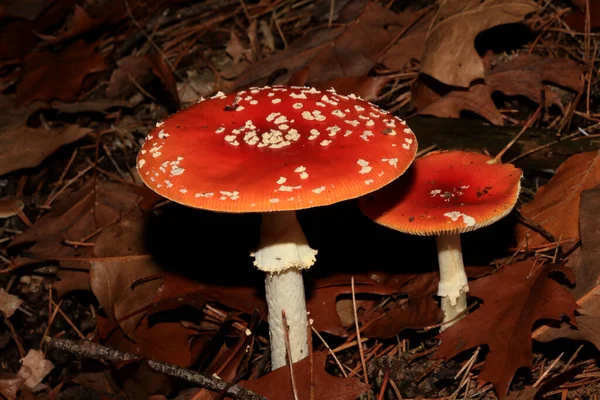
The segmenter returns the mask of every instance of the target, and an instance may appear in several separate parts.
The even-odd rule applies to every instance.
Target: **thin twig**
[[[361,362],[364,374],[365,383],[369,385],[368,374],[364,354],[361,341],[359,324],[358,320],[356,304],[355,292],[354,277],[351,277],[352,304],[353,304],[354,317],[355,323],[358,346]]]
[[[59,338],[54,338],[46,337],[46,341],[49,347],[51,347],[72,353],[82,358],[89,358],[116,362],[137,361],[141,361],[142,358],[134,354],[119,351],[99,344],[86,341],[76,341]],[[217,392],[225,388],[229,384],[225,381],[205,376],[199,373],[170,364],[147,360],[148,364],[152,370],[182,379],[213,391]],[[232,398],[238,400],[267,400],[266,398],[240,386],[234,385],[227,390],[227,395]]]

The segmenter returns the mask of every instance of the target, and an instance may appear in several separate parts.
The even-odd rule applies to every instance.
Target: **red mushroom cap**
[[[138,172],[147,186],[168,199],[188,206],[222,212],[257,212],[294,210],[330,204],[360,196],[378,189],[400,176],[414,160],[418,144],[414,135],[401,119],[355,96],[338,95],[332,90],[325,92],[305,87],[274,86],[247,90],[228,95],[220,93],[171,116],[162,122],[147,137],[137,159]]]
[[[478,153],[459,151],[442,151],[431,153],[415,161],[407,173],[402,177],[384,188],[361,199],[358,204],[362,212],[377,223],[402,232],[425,236],[448,234],[455,234],[472,231],[491,224],[507,215],[516,203],[519,194],[522,171],[510,164],[488,164],[490,157]]]

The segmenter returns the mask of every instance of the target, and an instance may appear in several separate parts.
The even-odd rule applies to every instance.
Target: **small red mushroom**
[[[440,282],[438,288],[445,324],[442,329],[447,328],[456,317],[466,310],[468,283],[464,267],[460,239],[460,234],[487,226],[506,216],[515,205],[519,194],[522,171],[509,164],[490,163],[491,158],[478,153],[459,151],[440,151],[430,153],[416,160],[407,174],[380,190],[359,200],[359,206],[364,214],[377,223],[395,230],[413,235],[436,236],[440,274]]]
[[[230,95],[220,93],[166,119],[148,135],[137,159],[137,168],[144,183],[159,194],[182,205],[221,212],[239,213],[262,212],[261,238],[259,247],[253,254],[255,266],[266,273],[266,295],[268,304],[273,370],[286,364],[286,353],[282,315],[284,309],[290,327],[289,334],[293,363],[307,356],[307,320],[303,281],[301,271],[312,267],[317,252],[310,247],[296,217],[296,210],[327,205],[361,196],[378,189],[400,176],[414,159],[417,147],[415,136],[402,120],[372,104],[352,95],[341,95],[332,90],[324,92],[308,87],[274,86],[244,90]]]

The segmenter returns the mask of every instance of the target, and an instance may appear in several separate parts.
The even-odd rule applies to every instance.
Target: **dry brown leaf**
[[[600,285],[594,287],[578,301],[578,311],[580,315],[576,316],[573,324],[564,323],[559,328],[549,327],[543,327],[535,331],[533,335],[533,339],[543,342],[549,342],[556,339],[562,338],[566,338],[579,341],[587,341],[591,343],[600,350]]]
[[[90,284],[94,294],[109,317],[120,320],[124,317],[148,306],[161,283],[160,276],[160,268],[148,257],[123,257],[117,260],[91,261],[90,278]],[[143,318],[144,314],[139,315],[122,320],[119,324],[126,335],[134,338],[135,330],[139,321]]]
[[[465,90],[453,90],[446,94],[436,92],[436,90],[448,90],[447,88],[429,87],[435,83],[429,83],[419,80],[413,87],[413,101],[420,110],[418,114],[434,115],[440,117],[459,118],[461,110],[469,110],[485,118],[495,125],[503,125],[504,117],[497,109],[491,95],[498,90],[508,96],[522,95],[538,103],[544,101],[547,106],[554,104],[562,110],[563,106],[561,96],[550,87],[548,83],[580,92],[583,90],[583,67],[572,60],[557,58],[543,58],[533,55],[524,54],[514,57],[502,57],[486,70],[485,83],[475,84]]]
[[[582,191],[592,188],[600,184],[600,152],[595,151],[573,155],[558,168],[555,176],[545,185],[539,188],[534,200],[523,206],[520,210],[523,215],[541,225],[544,229],[552,234],[558,241],[559,237],[567,247],[579,239],[579,227],[580,195]],[[519,223],[515,231],[517,243],[522,243],[525,239],[528,246],[536,246],[548,244],[547,240],[531,229]]]
[[[305,67],[309,69],[306,82],[310,85],[347,76],[365,76],[379,59],[383,52],[401,30],[406,21],[397,14],[374,2],[368,2],[361,11],[361,2],[351,2],[342,13],[342,26],[329,29],[321,29],[313,31],[310,36],[304,37],[290,44],[287,49],[250,65],[246,71],[233,83],[231,90],[254,84],[282,68],[288,71],[279,77],[276,83],[289,81],[291,75]]]
[[[598,233],[600,230],[600,186],[597,186],[592,189],[582,191],[580,196],[579,219],[579,230],[581,238],[581,246],[576,253],[570,256],[568,265],[572,267],[576,277],[576,284],[572,291],[575,298],[580,299],[600,282],[600,237]]]
[[[93,130],[78,125],[66,124],[66,125],[48,130],[44,128],[31,128],[24,125],[14,126],[5,126],[0,129],[0,176],[10,172],[25,168],[37,167],[41,162],[63,145],[77,141]]]
[[[0,375],[0,395],[4,397],[9,400],[16,400],[18,391],[19,391],[23,384],[24,380],[23,378],[20,378],[15,375],[8,376],[4,376]]]
[[[51,52],[47,51],[32,53],[25,58],[23,78],[17,87],[16,94],[17,105],[25,105],[35,100],[52,100],[57,99],[65,101],[72,101],[76,99],[85,77],[91,73],[103,71],[108,68],[103,56],[95,50],[95,46],[80,40],[74,43],[64,47],[59,52]]]
[[[436,353],[439,358],[449,359],[463,351],[482,345],[487,345],[489,352],[479,375],[480,381],[491,382],[500,398],[505,398],[514,374],[521,367],[532,368],[532,351],[531,336],[533,323],[541,319],[560,320],[563,315],[573,319],[577,304],[568,290],[549,277],[553,273],[560,272],[569,279],[573,279],[571,270],[563,266],[547,264],[539,266],[532,261],[523,261],[506,266],[494,274],[476,280],[470,283],[470,295],[483,300],[479,308],[454,325],[443,331],[440,336],[441,344]]]
[[[537,10],[537,6],[535,2],[528,0],[446,0],[441,6],[434,20],[428,36],[424,52],[421,58],[420,72],[427,74],[447,85],[462,87],[469,87],[473,80],[485,77],[484,65],[474,46],[475,37],[485,30],[499,25],[520,22],[527,14]]]
[[[135,332],[135,341],[125,336],[122,330],[113,326],[115,322],[97,315],[96,320],[103,344],[124,352],[129,352],[143,357],[147,357],[156,361],[174,364],[186,368],[190,367],[197,359],[200,349],[192,339],[197,334],[195,330],[184,326],[179,322],[168,322],[150,323],[146,317],[140,321]]]
[[[36,222],[34,226],[16,237],[11,241],[10,246],[33,244],[23,254],[15,259],[13,264],[17,267],[34,262],[60,259],[62,267],[70,264],[81,268],[80,262],[87,262],[83,267],[89,267],[89,261],[96,258],[91,247],[79,248],[65,245],[64,240],[79,241],[101,228],[119,222],[126,214],[132,212],[141,198],[137,187],[115,182],[98,181],[96,187],[92,181],[79,190],[73,193],[65,194],[54,203],[51,211]]]
[[[369,389],[369,385],[362,383],[357,377],[345,378],[329,375],[324,369],[328,352],[319,352],[314,354],[314,381],[314,400],[354,400]],[[294,400],[290,376],[290,368],[283,367],[271,372],[258,379],[240,382],[239,385],[266,397],[267,399],[288,400]],[[309,400],[311,377],[311,359],[308,357],[293,364],[294,376],[299,400]]]
[[[237,35],[232,31],[229,39],[226,45],[226,51],[228,55],[232,58],[234,65],[237,65],[244,56],[249,50],[246,49]]]
[[[19,308],[23,301],[17,296],[9,294],[2,288],[0,288],[0,312],[7,318],[11,317],[18,308]]]
[[[503,125],[504,121],[504,117],[497,109],[491,97],[490,89],[487,85],[481,84],[475,84],[466,91],[455,90],[440,98],[431,104],[419,110],[418,114],[425,115],[432,115],[444,118],[459,118],[462,110],[469,110],[485,118],[492,123],[496,125]]]
[[[18,377],[24,380],[23,385],[30,390],[34,390],[43,380],[46,376],[54,367],[54,365],[44,357],[44,353],[38,350],[29,350],[26,356],[21,360],[22,364],[20,369],[17,374]]]

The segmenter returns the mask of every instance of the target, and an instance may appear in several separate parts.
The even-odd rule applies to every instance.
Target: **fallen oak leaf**
[[[8,293],[2,288],[0,288],[0,312],[7,318],[11,317],[14,313],[21,305],[23,302],[18,296],[12,295]]]
[[[368,2],[364,7],[358,2],[350,2],[340,14],[342,26],[330,29],[326,28],[312,31],[310,36],[303,37],[290,44],[287,49],[250,65],[243,74],[236,79],[232,85],[231,90],[254,84],[284,67],[288,72],[279,78],[279,82],[287,82],[294,73],[303,68],[309,69],[306,82],[311,85],[347,76],[364,76],[375,65],[384,50],[392,43],[407,21],[399,15],[374,2]]]
[[[600,285],[597,285],[578,300],[578,313],[573,324],[569,323],[564,323],[559,327],[554,327],[544,326],[534,332],[532,338],[541,342],[549,342],[556,339],[565,338],[580,341],[586,341],[592,343],[596,348],[600,349]]]
[[[520,212],[526,217],[541,225],[546,230],[557,238],[561,237],[561,244],[569,245],[579,240],[579,223],[580,195],[582,191],[592,188],[600,184],[600,151],[594,151],[574,155],[561,164],[552,178],[547,184],[539,188],[533,200],[521,208]],[[525,242],[528,246],[539,246],[549,243],[540,234],[523,225],[517,225],[515,233],[517,243]]]
[[[25,126],[12,126],[0,128],[0,175],[26,168],[30,168],[38,166],[41,162],[63,145],[77,141],[93,131],[91,129],[72,124],[66,124],[63,126],[53,128],[49,130],[42,128],[32,128]]]
[[[579,217],[579,230],[581,238],[581,247],[573,254],[569,257],[567,265],[572,267],[576,278],[576,283],[572,291],[575,298],[579,299],[586,295],[595,285],[599,283],[600,271],[600,238],[598,234],[600,230],[600,186],[597,186],[592,189],[582,191],[580,196]]]
[[[33,53],[25,57],[24,66],[24,75],[16,90],[16,104],[20,106],[25,105],[35,100],[52,100],[57,99],[65,101],[71,101],[75,100],[85,77],[91,73],[104,71],[108,68],[103,55],[96,51],[93,44],[88,44],[81,39],[74,43],[64,47],[59,52],[42,51]]]
[[[459,118],[462,110],[469,110],[483,117],[495,125],[503,125],[505,117],[498,111],[491,97],[490,88],[483,84],[477,84],[472,86],[467,90],[454,90],[418,111],[419,115],[431,115],[443,118]]]
[[[483,63],[474,46],[475,37],[483,31],[498,25],[521,22],[527,14],[535,11],[539,8],[533,1],[527,0],[467,0],[446,0],[440,7],[430,29],[424,51],[420,61],[420,72],[427,74],[441,82],[451,86],[468,87],[473,80],[485,77]]]
[[[336,377],[327,373],[324,368],[328,352],[323,352],[314,353],[314,378],[312,382],[314,386],[314,400],[354,400],[369,389],[370,385],[362,383],[358,378],[346,378]],[[238,382],[239,386],[246,388],[269,399],[288,400],[294,400],[291,383],[290,369],[286,367],[281,367],[257,379]],[[298,396],[297,400],[309,400],[311,383],[311,358],[307,357],[302,360],[293,364],[294,375]]]
[[[188,328],[178,321],[163,321],[152,324],[146,315],[138,324],[135,331],[135,340],[126,336],[120,328],[114,328],[114,320],[97,315],[96,320],[102,343],[118,350],[131,353],[158,361],[177,365],[184,368],[190,367],[196,361],[201,349],[202,341],[195,342],[193,338],[198,335],[194,329]]]
[[[415,104],[420,108],[418,114],[433,115],[440,117],[459,118],[461,110],[469,110],[485,118],[495,125],[503,125],[505,117],[499,112],[492,98],[494,92],[501,92],[508,96],[523,95],[540,104],[545,101],[548,106],[554,104],[562,110],[563,106],[561,96],[551,89],[548,82],[580,93],[583,89],[582,66],[572,60],[559,58],[543,58],[533,55],[525,54],[513,57],[502,57],[496,61],[488,61],[492,66],[486,69],[485,82],[472,85],[466,90],[457,89],[443,95],[436,92],[436,88],[429,87],[426,82],[419,80],[413,87],[413,96]]]
[[[532,352],[531,335],[533,324],[540,319],[560,320],[564,314],[573,321],[577,304],[569,291],[550,277],[551,273],[560,272],[572,281],[574,278],[571,270],[563,266],[554,264],[536,265],[534,261],[522,261],[504,267],[496,273],[474,281],[470,283],[470,295],[483,300],[479,308],[466,316],[456,324],[444,330],[439,336],[441,344],[433,356],[437,358],[449,359],[464,351],[482,345],[487,345],[489,352],[479,375],[480,381],[491,382],[500,398],[505,398],[514,374],[521,367],[532,368]]]
[[[17,373],[17,377],[24,380],[23,386],[33,391],[43,380],[46,376],[55,366],[45,358],[44,353],[38,350],[29,350],[26,356],[21,361],[22,365]]]
[[[313,326],[317,331],[324,332],[343,337],[349,334],[341,322],[336,305],[340,296],[350,294],[352,290],[350,284],[352,275],[346,274],[337,274],[332,276],[327,277],[316,280],[312,291],[308,294],[307,301],[307,309],[310,314],[310,318],[314,320]],[[393,287],[378,282],[366,276],[354,276],[355,284],[355,293],[359,295],[362,294],[378,295],[382,296],[397,293],[397,289]]]

